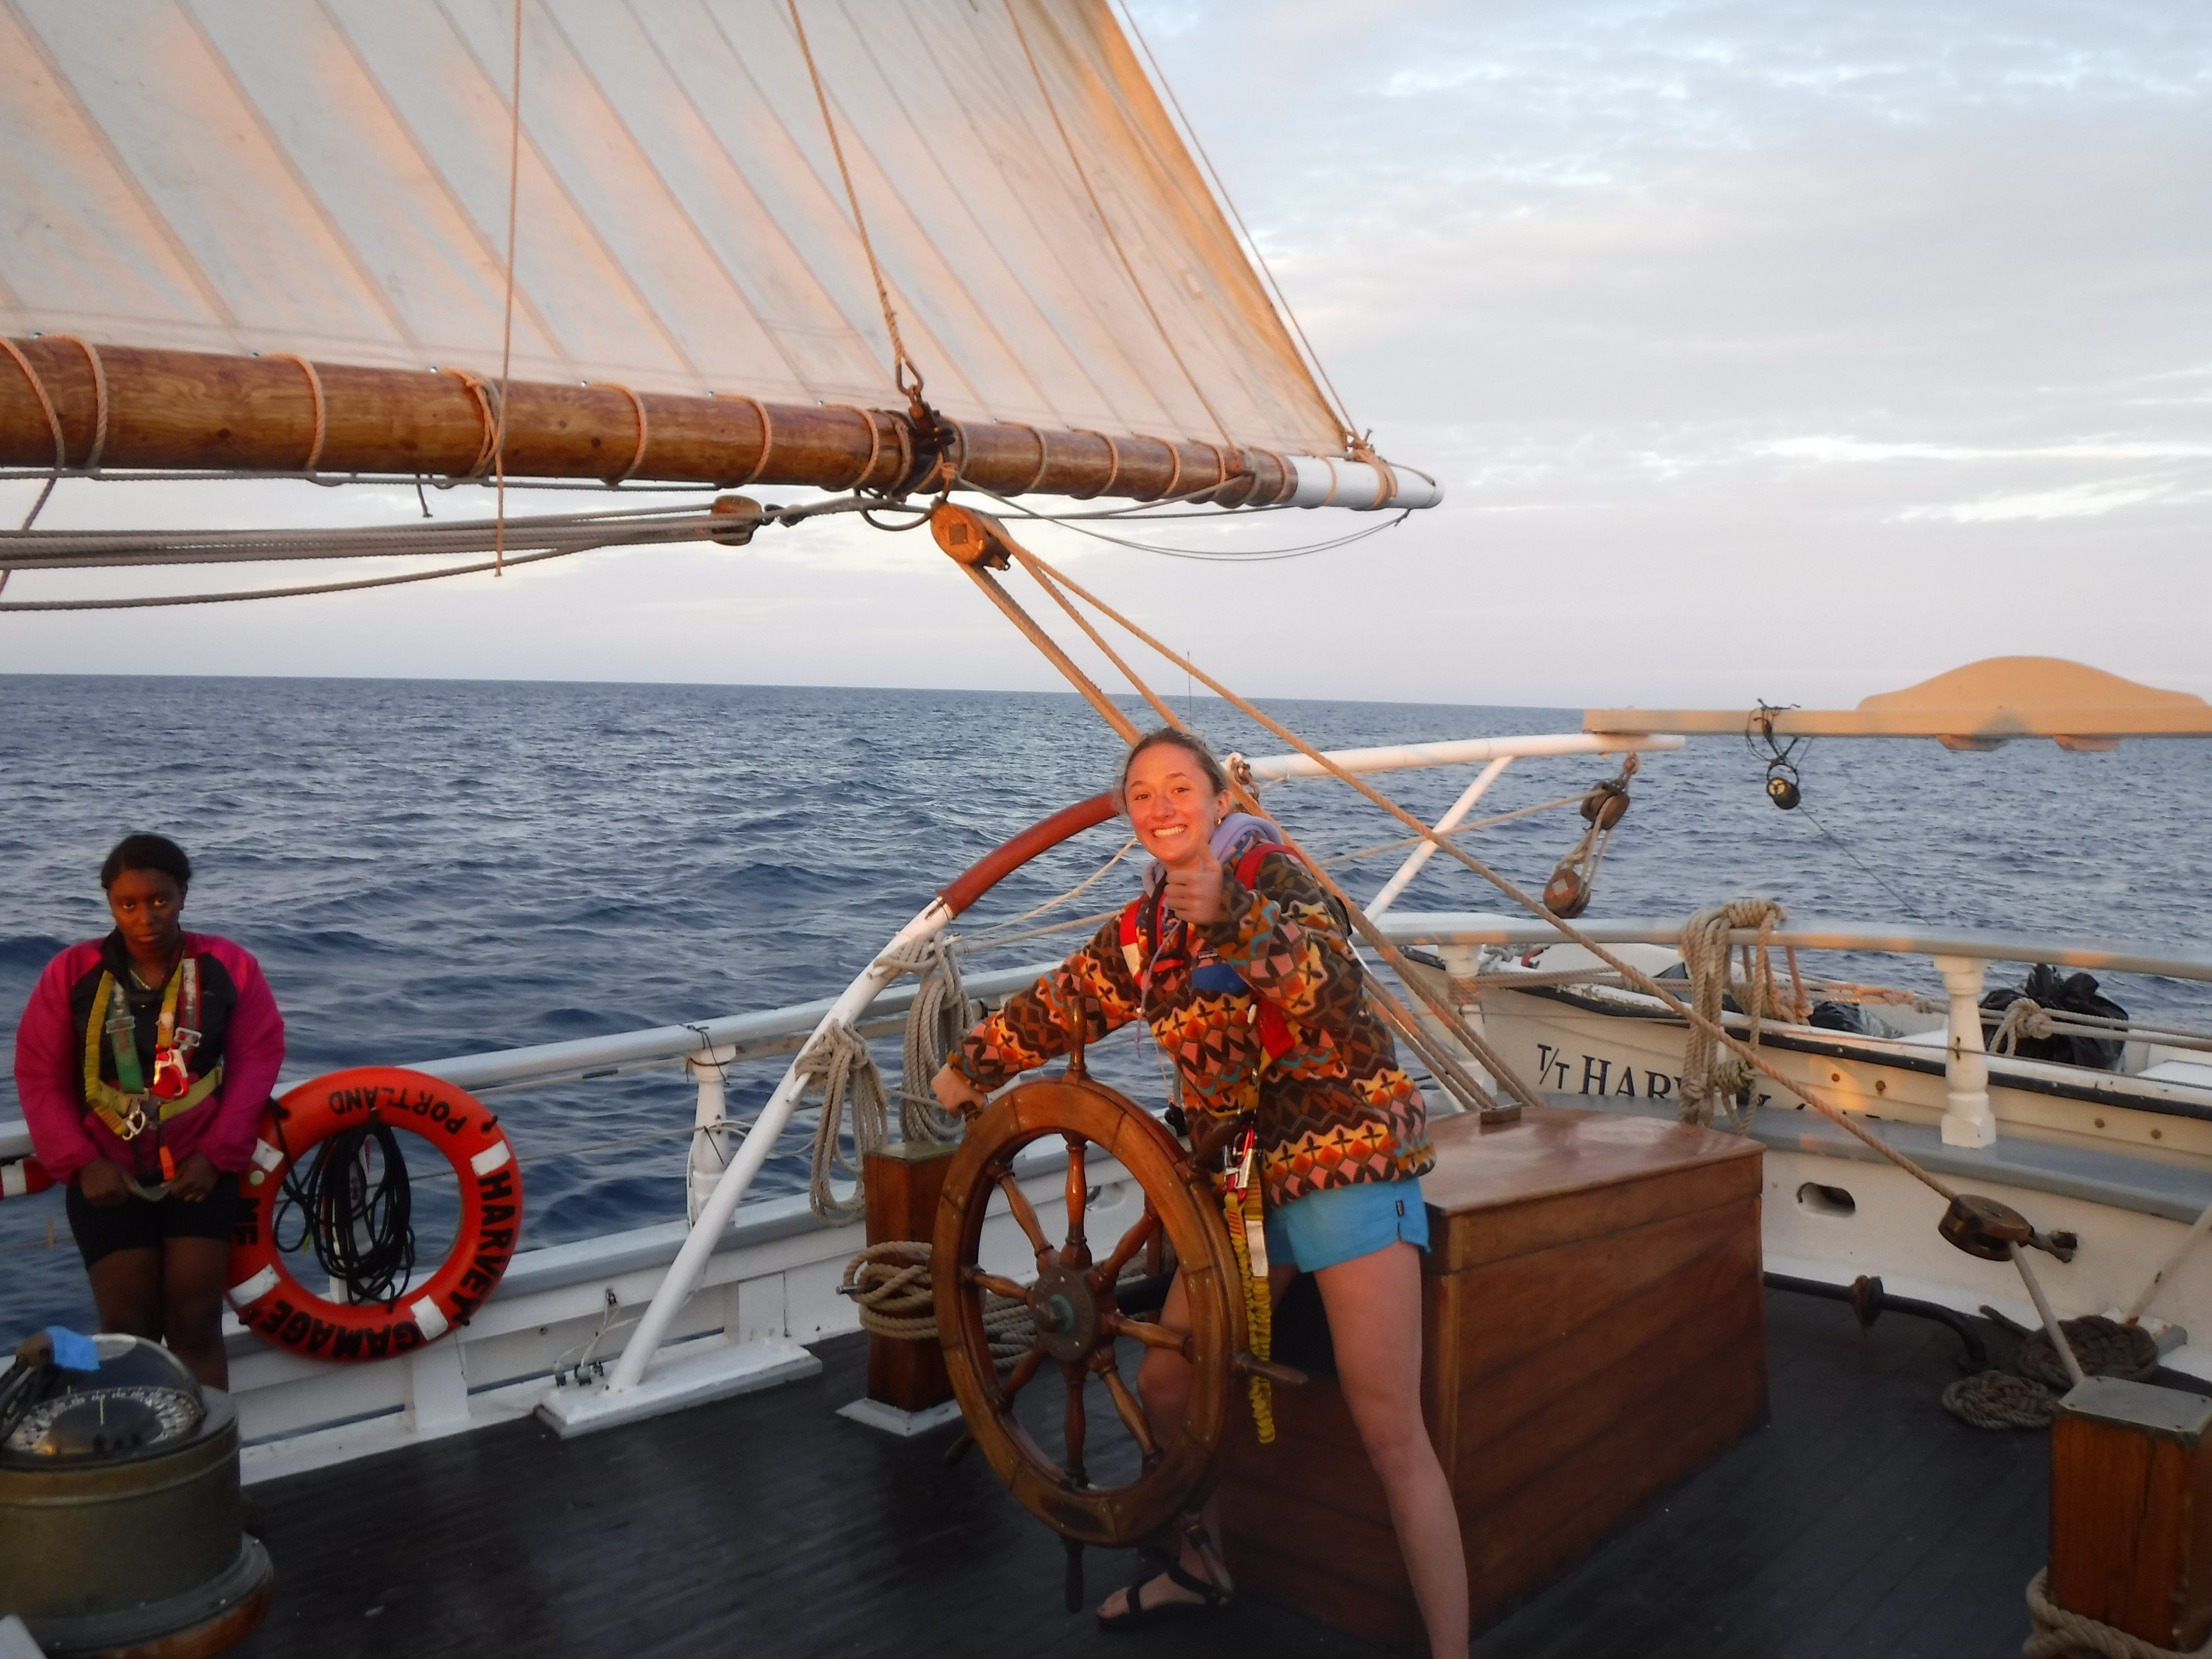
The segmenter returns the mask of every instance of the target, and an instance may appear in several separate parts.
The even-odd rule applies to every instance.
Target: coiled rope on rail
[[[1774,927],[1787,919],[1783,906],[1771,899],[1741,899],[1694,914],[1681,928],[1678,946],[1692,987],[1692,1006],[1698,1016],[1686,1034],[1678,1116],[1684,1124],[1716,1127],[1717,1108],[1729,1132],[1747,1132],[1756,1106],[1747,1105],[1739,1115],[1735,1102],[1756,1078],[1752,1057],[1759,1048],[1763,1021],[1775,1012],[1801,1021],[1805,1016],[1805,1000],[1794,951],[1788,953],[1795,996],[1786,1002],[1778,995],[1768,940]],[[1748,1020],[1744,1054],[1723,1044],[1723,997],[1733,992]],[[1743,947],[1743,977],[1731,981],[1732,932],[1756,929],[1758,942]]]
[[[2098,1620],[2067,1610],[2049,1599],[2047,1567],[2031,1580],[2025,1593],[2035,1632],[2021,1647],[2025,1659],[2066,1659],[2085,1650],[2111,1659],[2206,1659],[2212,1655],[2212,1642],[2189,1652],[2166,1649]]]
[[[878,957],[878,963],[919,977],[904,1028],[899,1099],[899,1123],[902,1137],[910,1142],[947,1144],[959,1139],[963,1127],[959,1115],[942,1107],[929,1091],[929,1082],[981,1017],[981,1006],[966,996],[957,960],[939,934]]]
[[[926,1241],[889,1241],[867,1246],[848,1261],[838,1290],[855,1303],[863,1329],[896,1340],[938,1340],[932,1270],[933,1245]],[[1026,1302],[987,1290],[983,1294],[983,1322],[994,1365],[1002,1370],[1012,1365],[1035,1346],[1035,1322]]]
[[[884,1085],[866,1040],[850,1024],[836,1022],[823,1024],[793,1065],[803,1091],[819,1085],[823,1098],[811,1152],[809,1196],[811,1212],[831,1224],[844,1224],[860,1218],[865,1212],[865,1163],[867,1157],[889,1141],[889,1103]],[[841,1202],[834,1197],[831,1184],[833,1174],[841,1170],[851,1176],[854,1184],[850,1200]],[[850,1115],[852,1152],[849,1164],[841,1146],[841,1127]]]

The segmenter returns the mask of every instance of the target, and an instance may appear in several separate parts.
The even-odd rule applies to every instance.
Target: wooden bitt
[[[898,1141],[868,1154],[864,1160],[866,1241],[872,1245],[887,1242],[927,1241],[933,1237],[938,1204],[956,1145]],[[952,1398],[952,1388],[937,1342],[870,1334],[867,1397],[900,1410],[917,1413]]]
[[[2067,1393],[2051,1431],[2051,1556],[2047,1592],[2058,1607],[2116,1627],[2158,1647],[2193,1652],[2212,1634],[2212,1398],[2112,1377],[2092,1377]]]
[[[509,479],[632,479],[678,483],[934,489],[952,465],[964,480],[1000,494],[1102,495],[1143,500],[1218,483],[1213,498],[1224,506],[1264,505],[1287,499],[1296,489],[1295,469],[1274,451],[1054,429],[1045,441],[1030,426],[957,421],[941,456],[906,412],[817,404],[757,404],[749,397],[632,393],[618,386],[514,382],[507,389],[503,453]],[[96,459],[101,469],[295,474],[314,453],[316,392],[307,373],[293,360],[154,349],[97,343],[108,400],[107,434]],[[457,477],[489,472],[487,446],[497,386],[482,396],[458,373],[315,363],[325,424],[318,472]],[[80,468],[92,458],[100,404],[90,360],[68,339],[15,337],[61,419],[65,465]],[[13,361],[0,361],[0,467],[46,469],[56,462],[53,437],[33,388]]]
[[[1438,1168],[1424,1181],[1431,1236],[1425,1267],[1423,1409],[1461,1514],[1474,1620],[1485,1622],[1584,1553],[1762,1420],[1767,1391],[1759,1224],[1761,1146],[1735,1136],[1602,1112],[1541,1110],[1489,1127],[1468,1113],[1434,1125]],[[1259,1448],[1245,1420],[1233,1441],[1222,1490],[1226,1547],[1239,1584],[1375,1643],[1419,1644],[1422,1630],[1382,1491],[1334,1381],[1276,1394],[1277,1443]]]

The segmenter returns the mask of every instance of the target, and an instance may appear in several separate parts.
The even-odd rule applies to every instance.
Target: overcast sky
[[[2212,696],[2212,6],[2173,2],[1903,3],[1146,3],[1136,14],[1356,416],[1388,453],[1440,476],[1448,504],[1352,548],[1237,569],[1170,561],[1041,531],[1035,539],[1250,692],[1462,702],[1836,705],[1994,653],[2050,653]],[[0,617],[0,668],[1042,688],[1058,682],[921,538],[825,526],[763,535],[754,550],[630,551],[369,595],[130,615]],[[64,483],[43,525],[299,522],[415,510],[376,491],[346,502],[301,484],[170,486]],[[1346,526],[1320,512],[1177,531],[1213,545],[1285,546]],[[9,598],[94,589],[97,577],[20,576]],[[458,491],[433,502],[442,515],[476,516],[483,503]],[[26,489],[0,484],[0,514],[21,515]]]

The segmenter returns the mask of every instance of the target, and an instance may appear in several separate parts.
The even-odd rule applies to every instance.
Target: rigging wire
[[[1214,164],[1131,10],[1127,0],[1119,1],[1130,34],[1136,40],[1198,156],[1201,159],[1222,201],[1239,230],[1312,367],[1327,389],[1327,398],[1349,445],[1358,433],[1346,403],[1307,336],[1289,301],[1236,204],[1218,167]]]
[[[969,480],[958,486],[981,494],[1010,511],[1015,516],[1034,521],[1060,524],[1079,534],[1121,546],[1168,556],[1208,562],[1262,562],[1305,556],[1348,545],[1402,524],[1413,509],[1403,508],[1390,520],[1329,539],[1289,549],[1250,550],[1174,548],[1136,541],[1087,528],[1071,516],[1039,514],[1004,495]]]
[[[1850,845],[1832,831],[1801,803],[1796,811],[1813,824],[1815,829],[1848,858],[1863,873],[1923,926],[1932,926],[1928,916],[1895,886],[1863,860]]]
[[[922,402],[923,378],[904,347],[894,307],[860,204],[823,86],[799,11],[797,0],[787,0],[787,8],[822,115],[833,154],[874,284],[893,353],[893,380],[899,391],[908,398],[918,418],[927,406]]]
[[[1006,9],[1054,125],[1060,137],[1079,181],[1127,278],[1170,356],[1226,444],[1236,447],[1235,441],[1172,339],[1102,204],[1062,118],[1023,27],[1012,0],[1005,0]]]
[[[494,440],[498,527],[495,536],[494,575],[503,576],[505,559],[505,509],[506,473],[504,459],[505,424],[508,398],[515,279],[519,192],[520,101],[522,76],[523,0],[514,0],[507,244],[499,406]]]

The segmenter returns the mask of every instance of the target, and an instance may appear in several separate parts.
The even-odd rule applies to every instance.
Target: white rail
[[[1766,936],[1769,943],[1798,949],[2051,963],[2057,966],[2212,981],[2212,954],[2168,949],[2156,953],[2114,945],[1974,931],[1951,933],[1899,932],[1863,924],[1816,921],[1793,923]],[[1532,947],[1561,943],[1561,934],[1548,924],[1486,913],[1396,913],[1382,926],[1399,942]],[[1653,919],[1584,920],[1574,922],[1577,931],[1602,945],[1650,944],[1674,947],[1679,940],[1681,922]],[[1757,944],[1756,932],[1739,930],[1730,935],[1731,945]]]
[[[1687,738],[1659,734],[1584,733],[1502,737],[1328,751],[1329,758],[1349,771],[1362,774],[1485,763],[1504,759],[1668,750],[1686,747]],[[1327,769],[1308,756],[1296,754],[1249,759],[1254,778],[1263,782],[1327,776]]]

